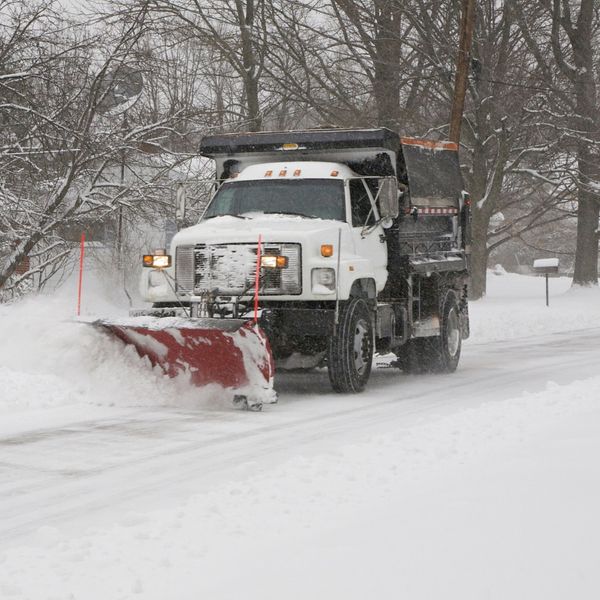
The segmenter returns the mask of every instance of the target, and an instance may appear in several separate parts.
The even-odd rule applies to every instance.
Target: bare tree
[[[575,178],[577,187],[577,237],[574,279],[575,284],[587,285],[598,283],[598,227],[600,208],[600,120],[598,116],[598,71],[600,18],[595,0],[581,0],[575,3],[564,0],[543,0],[533,6],[521,5],[519,12],[519,26],[548,88],[538,109],[540,126],[548,130],[548,135],[561,138],[561,151],[573,153],[576,158]]]
[[[232,110],[236,113],[236,122],[244,121],[245,128],[256,132],[262,128],[261,91],[260,86],[266,52],[268,48],[266,36],[265,7],[265,0],[182,0],[172,1],[155,0],[152,4],[152,13],[155,26],[174,39],[196,39],[199,46],[212,48],[216,60],[226,65],[228,69],[221,69],[222,73],[234,74],[241,85],[237,101],[237,107]]]
[[[31,269],[49,268],[63,257],[68,245],[59,233],[71,224],[84,225],[111,217],[120,206],[142,208],[159,195],[157,182],[178,160],[166,142],[177,133],[173,126],[179,115],[161,115],[158,119],[138,121],[131,109],[127,128],[122,118],[108,110],[106,100],[114,91],[115,74],[127,63],[135,60],[135,51],[142,35],[147,11],[145,5],[127,22],[100,21],[91,29],[76,23],[67,23],[53,12],[51,3],[40,6],[33,16],[27,3],[14,1],[10,7],[11,17],[3,31],[3,75],[0,90],[0,120],[3,124],[0,157],[0,235],[4,249],[0,269],[0,288],[6,289],[18,284],[25,274],[15,276],[25,258],[36,256],[40,259]],[[134,155],[144,163],[143,168],[131,169],[132,176],[126,185],[119,173],[123,169],[124,157]],[[21,43],[28,31],[37,36],[35,44]]]
[[[397,130],[406,126],[407,113],[415,107],[415,96],[420,80],[413,76],[418,63],[416,51],[407,43],[413,27],[405,17],[404,3],[399,0],[330,0],[304,1],[279,0],[272,3],[269,22],[272,30],[271,43],[276,50],[270,54],[266,68],[281,90],[285,90],[293,104],[306,106],[319,121],[344,126],[354,125],[385,126]]]
[[[372,0],[320,0],[313,2],[290,2],[280,0],[272,4],[271,26],[276,29],[272,42],[278,49],[266,64],[269,73],[289,95],[292,103],[307,106],[317,121],[344,126],[386,125],[406,134],[446,137],[458,34],[459,15],[458,4],[434,0],[415,0],[379,2]],[[478,3],[478,24],[475,38],[461,153],[465,168],[466,184],[473,198],[473,218],[472,295],[477,298],[485,294],[489,252],[517,234],[519,227],[510,227],[510,234],[489,240],[490,221],[497,212],[516,202],[511,211],[515,220],[530,231],[548,222],[550,207],[560,200],[551,193],[549,198],[529,194],[529,187],[544,180],[543,171],[554,157],[558,142],[545,140],[536,129],[538,123],[530,109],[537,94],[537,74],[528,47],[515,24],[514,3],[486,0]],[[537,205],[531,206],[531,198],[537,199]]]

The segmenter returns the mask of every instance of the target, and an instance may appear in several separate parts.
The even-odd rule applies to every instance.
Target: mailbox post
[[[559,258],[546,258],[544,259],[536,259],[533,264],[534,272],[545,275],[546,289],[546,306],[549,306],[549,274],[554,274],[558,273],[559,267]]]

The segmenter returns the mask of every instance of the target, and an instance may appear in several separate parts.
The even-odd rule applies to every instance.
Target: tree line
[[[199,138],[207,132],[305,128],[319,126],[358,127],[386,126],[405,135],[447,138],[458,44],[461,0],[113,0],[72,11],[58,0],[0,0],[0,290],[16,289],[36,271],[43,279],[58,269],[74,243],[71,231],[117,220],[172,211],[170,173],[195,155]],[[485,274],[490,255],[509,243],[573,257],[574,284],[597,284],[600,193],[598,84],[600,7],[594,0],[477,0],[476,21],[461,142],[461,160],[466,186],[473,198],[473,297],[485,294]],[[126,98],[132,72],[143,76],[143,91]]]

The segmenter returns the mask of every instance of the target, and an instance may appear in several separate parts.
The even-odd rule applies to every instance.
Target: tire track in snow
[[[8,476],[28,472],[21,484],[7,477],[0,490],[0,512],[3,516],[0,533],[3,539],[25,535],[44,525],[58,526],[93,513],[112,512],[128,506],[141,498],[159,496],[178,498],[207,489],[219,479],[241,477],[257,462],[261,468],[285,459],[291,453],[314,452],[341,443],[353,443],[374,429],[409,428],[414,417],[440,418],[443,414],[518,395],[526,383],[538,387],[550,379],[562,383],[595,375],[600,362],[599,331],[574,334],[555,334],[534,340],[495,343],[467,347],[462,370],[453,375],[428,377],[402,376],[384,370],[375,373],[373,395],[347,397],[330,394],[304,404],[296,395],[284,391],[281,405],[262,415],[239,416],[224,424],[216,420],[221,429],[233,426],[234,431],[220,433],[209,430],[215,419],[204,420],[202,411],[194,421],[187,412],[164,410],[167,419],[155,419],[156,408],[150,419],[132,417],[124,422],[101,424],[97,422],[82,423],[66,429],[25,435],[19,445],[16,437],[0,440],[0,446],[21,449],[30,456],[40,443],[55,454],[54,459],[59,463],[71,453],[93,449],[101,452],[112,444],[137,445],[137,455],[117,456],[107,461],[104,454],[80,468],[50,469],[17,461],[11,463],[4,458],[0,467]],[[321,402],[320,413],[304,416],[306,409],[311,410]],[[354,405],[340,409],[346,399]],[[158,430],[162,434],[156,441],[153,437]],[[287,381],[283,387],[293,386],[293,381]]]

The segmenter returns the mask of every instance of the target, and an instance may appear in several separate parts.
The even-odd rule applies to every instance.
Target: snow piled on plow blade
[[[72,303],[60,295],[48,296],[39,295],[11,305],[0,305],[0,415],[19,414],[24,411],[71,406],[127,407],[147,407],[170,406],[185,408],[231,409],[235,391],[216,384],[199,387],[191,385],[189,373],[182,372],[172,379],[159,367],[153,367],[148,357],[140,357],[134,346],[128,345],[90,325],[73,321]],[[101,306],[103,314],[111,314],[111,307]]]
[[[193,385],[200,387],[216,384],[233,393],[236,401],[250,408],[276,402],[277,398],[273,388],[274,364],[267,338],[259,327],[247,321],[230,319],[196,319],[141,317],[127,319],[94,321],[92,325],[107,331],[127,344],[134,346],[140,356],[148,358],[152,365],[160,367],[169,377],[186,376]]]

